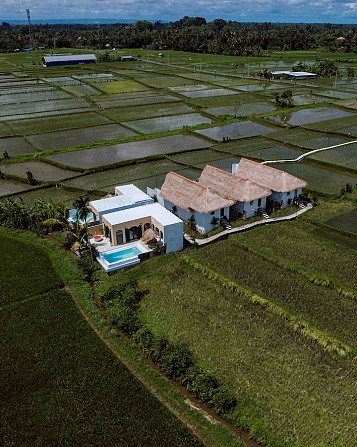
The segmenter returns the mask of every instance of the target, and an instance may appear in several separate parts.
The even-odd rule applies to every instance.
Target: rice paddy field
[[[81,316],[68,292],[63,289],[63,282],[55,271],[47,254],[34,243],[28,242],[24,236],[11,237],[2,230],[0,248],[3,260],[0,270],[1,287],[0,322],[2,343],[0,348],[1,404],[0,416],[2,445],[41,446],[72,445],[75,438],[76,445],[83,446],[93,445],[160,446],[180,445],[189,447],[202,445],[185,426],[156,399],[129,371],[98,337]]]
[[[281,110],[275,105],[274,94],[286,89],[286,84],[242,76],[248,70],[286,67],[290,62],[249,61],[243,57],[244,63],[233,70],[230,57],[184,53],[169,53],[180,67],[170,67],[138,61],[127,64],[113,62],[81,67],[53,67],[49,69],[31,64],[20,55],[7,57],[12,61],[0,81],[0,171],[16,172],[19,168],[10,168],[12,162],[24,161],[29,162],[41,152],[41,156],[70,169],[74,167],[83,171],[100,169],[102,180],[99,185],[112,186],[109,174],[102,170],[102,166],[130,165],[133,160],[141,161],[153,156],[163,158],[182,153],[183,169],[192,166],[199,170],[211,160],[228,169],[230,160],[250,156],[257,160],[295,158],[300,152],[349,141],[356,136],[355,113],[333,103],[353,100],[353,93],[348,92],[344,83],[308,82],[288,83],[300,110]],[[337,193],[346,181],[354,184],[355,148],[352,146],[314,155],[310,162],[286,168],[301,175],[309,184],[310,189],[330,194]],[[161,183],[165,173],[159,172],[155,180],[155,174],[131,179],[143,185],[143,177]],[[219,144],[212,154],[196,155],[196,150],[209,148],[215,142]],[[78,179],[79,184],[85,185],[82,191],[96,189],[97,181],[92,185]],[[53,182],[66,181],[64,177],[54,176]],[[17,62],[25,67],[24,72],[16,66]],[[5,151],[10,158],[5,161],[2,156]],[[319,102],[325,102],[325,106],[317,106]],[[151,133],[160,138],[152,139]],[[156,61],[154,52],[151,57]]]
[[[130,142],[81,150],[82,151],[75,151],[59,153],[47,157],[48,159],[64,165],[87,169],[95,168],[129,160],[140,159],[147,157],[192,150],[209,147],[213,144],[190,135],[181,134],[170,136],[145,140],[138,140]]]
[[[225,383],[236,394],[240,407],[231,419],[252,428],[264,445],[298,447],[335,445],[340,447],[354,443],[355,418],[348,409],[354,406],[356,372],[355,363],[329,351],[286,322],[286,313],[301,321],[308,322],[326,336],[335,338],[355,348],[355,324],[356,300],[351,296],[344,296],[339,290],[353,290],[356,297],[356,252],[315,235],[315,227],[307,213],[301,220],[264,227],[238,235],[181,256],[172,256],[169,262],[159,259],[118,274],[138,280],[138,289],[146,292],[140,304],[139,317],[153,333],[189,347],[202,366]],[[325,201],[317,212],[327,214],[350,207],[351,223],[355,217],[352,203]],[[281,309],[281,314],[270,310],[269,306],[259,305],[258,296]],[[232,292],[230,286],[224,287],[225,281],[237,285],[250,293]],[[170,276],[170,283],[162,280]],[[251,293],[255,301],[248,298]],[[325,281],[318,282],[318,277]],[[204,274],[206,268],[210,273]]]
[[[116,273],[119,281],[135,280],[141,300],[137,307],[140,321],[155,334],[187,347],[200,367],[232,391],[238,403],[229,420],[247,431],[265,447],[343,447],[356,445],[356,365],[350,358],[357,353],[356,228],[355,193],[338,198],[346,184],[357,184],[357,143],[309,156],[303,162],[273,165],[307,181],[318,205],[295,221],[257,228],[203,248],[155,258],[132,269]],[[79,195],[97,199],[121,184],[133,183],[141,189],[160,187],[171,170],[195,181],[207,163],[228,171],[243,157],[261,160],[291,159],[311,150],[351,141],[357,137],[356,113],[353,107],[355,84],[344,79],[318,79],[293,83],[260,80],[253,72],[262,69],[289,69],[300,60],[311,65],[317,56],[310,53],[276,53],[258,58],[220,56],[166,51],[162,62],[154,50],[141,50],[145,61],[100,63],[83,67],[55,67],[47,70],[22,54],[2,54],[0,82],[0,197],[31,203],[37,198],[63,200],[70,206]],[[0,267],[1,288],[0,330],[7,341],[0,356],[8,373],[2,381],[0,420],[7,445],[70,445],[74,438],[82,445],[199,446],[199,442],[144,389],[104,347],[84,323],[45,255],[16,239],[0,238],[0,248],[4,261]],[[291,88],[296,107],[286,109],[276,106],[275,93]],[[28,184],[27,171],[38,181],[36,187]],[[172,67],[147,62],[151,60],[176,65]],[[21,392],[24,387],[30,393],[25,400]],[[40,273],[48,268],[48,281]],[[61,438],[54,439],[54,425]],[[348,351],[332,348],[337,344]]]

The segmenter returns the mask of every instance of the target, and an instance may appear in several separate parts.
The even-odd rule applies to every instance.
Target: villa
[[[180,251],[183,247],[183,222],[176,216],[139,189],[133,184],[115,187],[115,196],[109,196],[89,203],[93,221],[89,228],[89,232],[91,237],[90,242],[98,254],[97,260],[107,272],[138,263],[144,257],[148,257],[154,248],[159,245],[167,252]]]
[[[207,233],[218,226],[223,220],[227,222],[229,218],[240,218],[247,219],[265,213],[267,208],[271,211],[284,208],[291,205],[301,196],[302,188],[308,186],[306,182],[286,172],[243,158],[236,164],[232,165],[232,173],[207,165],[202,172],[197,182],[193,181],[173,172],[168,173],[161,189],[152,190],[148,188],[148,195],[157,197],[160,204],[177,215],[181,220],[194,222],[197,230],[203,234]]]

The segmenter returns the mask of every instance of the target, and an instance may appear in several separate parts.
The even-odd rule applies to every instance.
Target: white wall
[[[164,226],[164,243],[166,246],[166,252],[174,252],[179,251],[183,249],[183,221],[175,224]]]

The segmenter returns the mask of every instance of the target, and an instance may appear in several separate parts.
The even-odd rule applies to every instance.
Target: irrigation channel
[[[279,163],[290,163],[299,162],[308,156],[314,154],[318,152],[323,151],[329,150],[348,145],[357,143],[357,140],[353,140],[355,141],[352,141],[335,145],[321,148],[310,151],[301,155],[295,159],[294,159],[273,160],[261,162],[262,165],[268,164]]]
[[[123,336],[131,340],[138,352],[149,366],[162,376],[169,380],[172,385],[182,393],[185,398],[184,402],[188,405],[191,411],[196,411],[202,414],[204,418],[212,424],[221,423],[231,430],[235,435],[249,447],[263,447],[261,444],[250,438],[250,432],[241,430],[223,418],[210,408],[202,403],[196,398],[182,385],[181,385],[169,376],[148,357],[130,334],[117,327],[118,335]],[[206,440],[204,435],[181,411],[176,408],[128,361],[110,342],[98,328],[94,325],[89,317],[80,305],[73,290],[69,286],[65,286],[65,290],[69,293],[72,298],[75,305],[83,318],[100,339],[127,368],[131,374],[141,382],[149,391],[155,397],[172,413],[185,425],[189,428],[198,439],[202,442],[205,447],[210,447]],[[43,236],[43,238],[57,245],[65,251],[75,264],[77,257],[74,252],[69,249],[62,243],[51,236]],[[92,283],[93,298],[98,309],[105,319],[109,320],[106,310],[103,304],[96,293],[95,287]]]

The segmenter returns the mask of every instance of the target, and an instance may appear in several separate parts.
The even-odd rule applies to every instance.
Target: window
[[[144,226],[144,231],[148,230],[149,228],[150,230],[150,223],[145,223]]]
[[[213,211],[212,210],[211,215],[214,215],[215,213],[215,211]]]
[[[262,202],[262,200],[260,197],[258,200],[258,207],[260,207]]]
[[[287,196],[290,196],[291,192],[289,192],[291,191],[287,192]]]
[[[254,203],[253,199],[251,202],[250,200],[250,205],[253,205]]]
[[[119,245],[123,243],[123,231],[121,230],[117,230],[116,233],[116,241],[117,245]]]

